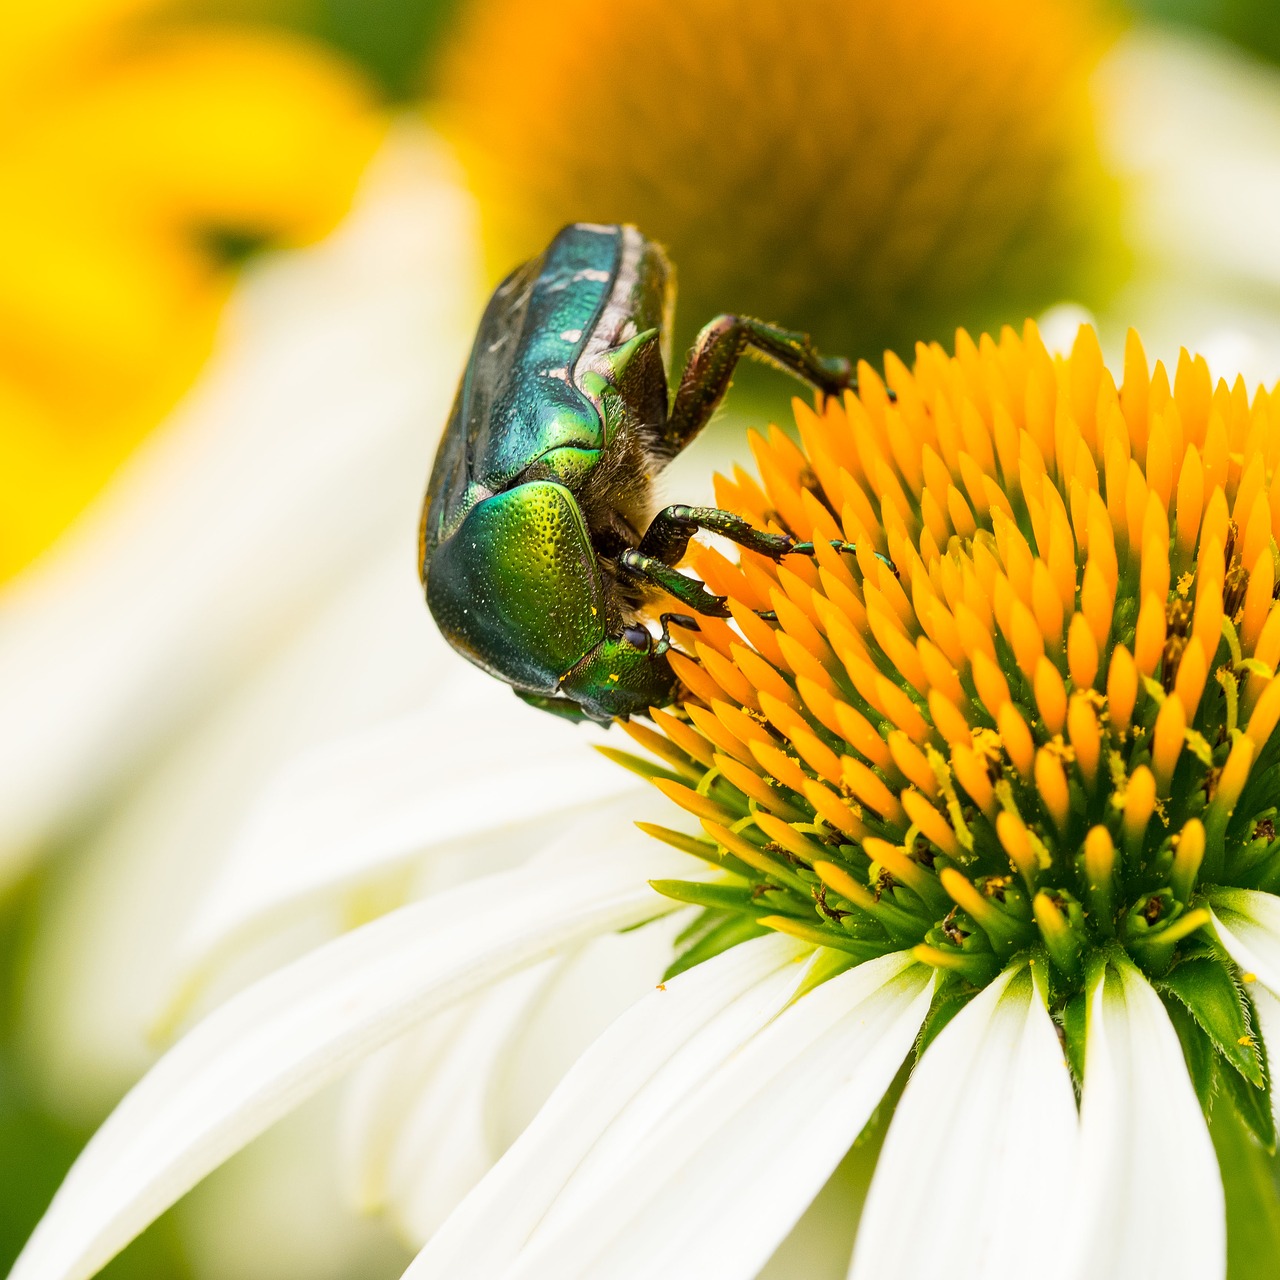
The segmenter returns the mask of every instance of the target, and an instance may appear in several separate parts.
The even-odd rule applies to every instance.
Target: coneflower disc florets
[[[801,447],[776,428],[751,438],[760,476],[718,477],[718,504],[817,547],[813,558],[694,549],[690,564],[727,603],[733,621],[703,619],[673,659],[689,697],[627,730],[665,762],[656,784],[703,823],[705,841],[654,828],[655,833],[725,868],[717,884],[662,882],[661,891],[704,908],[677,969],[769,928],[796,935],[860,960],[906,947],[946,975],[945,989],[961,997],[990,981],[1020,952],[1043,964],[1054,1009],[1076,1068],[1089,968],[1121,948],[1157,983],[1184,1037],[1204,1044],[1241,1091],[1260,1095],[1257,1128],[1270,1130],[1266,1061],[1254,1034],[1248,983],[1215,944],[1210,907],[1228,908],[1233,888],[1280,890],[1280,845],[1275,826],[1280,707],[1280,608],[1275,605],[1280,504],[1280,400],[1211,379],[1205,360],[1182,353],[1172,384],[1131,333],[1118,389],[1091,329],[1082,328],[1069,358],[1051,357],[1031,323],[1024,332],[917,348],[914,370],[889,355],[884,380],[862,363],[857,392],[816,412],[796,402]]]

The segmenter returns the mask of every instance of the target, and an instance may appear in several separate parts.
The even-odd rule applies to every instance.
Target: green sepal
[[[689,778],[663,766],[650,759],[616,748],[593,743],[595,750],[611,761],[647,780],[662,779],[678,783],[684,786],[688,786]]]
[[[942,1030],[973,998],[981,990],[956,975],[943,979],[935,990],[930,1006],[916,1041],[915,1052],[918,1059]]]
[[[664,973],[663,980],[668,980],[744,942],[773,932],[756,924],[754,919],[748,916],[734,914],[709,928],[689,947],[675,958]]]
[[[1215,1106],[1209,1122],[1209,1131],[1217,1156],[1225,1194],[1227,1226],[1227,1280],[1273,1280],[1280,1251],[1280,1200],[1277,1195],[1273,1161],[1268,1156],[1238,1112],[1228,1105]]]
[[[1276,1133],[1269,1089],[1255,1086],[1246,1081],[1237,1071],[1225,1068],[1219,1058],[1217,1072],[1221,1090],[1216,1109],[1220,1109],[1229,1098],[1241,1120],[1260,1145],[1270,1154],[1274,1154],[1276,1149]]]
[[[1180,1041],[1189,1075],[1202,1110],[1207,1117],[1212,1110],[1216,1079],[1222,1073],[1215,1069],[1215,1054],[1213,1045],[1208,1036],[1181,1001],[1169,997],[1163,1002]]]
[[[1253,1088],[1267,1091],[1268,1080],[1253,1028],[1254,1020],[1244,994],[1224,964],[1216,958],[1201,955],[1192,957],[1178,964],[1155,985],[1161,993],[1177,999],[1184,1005],[1210,1038],[1218,1054],[1236,1070]]]
[[[721,883],[675,880],[654,880],[649,883],[659,894],[677,901],[709,909],[733,913],[754,918],[782,913],[795,915],[807,921],[813,915],[807,908],[801,907],[785,895],[775,893],[768,902],[761,901],[751,887]]]
[[[1077,1091],[1081,1088],[1084,1077],[1088,999],[1085,991],[1079,991],[1068,1000],[1061,1010],[1059,1017],[1064,1051]]]

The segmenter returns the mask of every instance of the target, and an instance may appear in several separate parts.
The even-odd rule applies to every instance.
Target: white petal
[[[1272,894],[1258,891],[1233,889],[1219,889],[1210,894],[1216,931],[1223,946],[1244,972],[1253,976],[1280,997],[1280,898]]]
[[[852,1280],[921,1280],[944,1275],[950,1280],[1019,1280],[1029,1274],[1049,1280],[1049,1252],[1045,1246],[1059,1227],[1064,1197],[1070,1191],[1077,1143],[1077,1111],[1069,1074],[1051,1018],[1026,966],[1003,974],[956,1016],[928,1049],[912,1075],[891,1123],[858,1229]]]
[[[208,895],[233,839],[266,780],[304,749],[363,729],[425,703],[436,680],[454,670],[452,662],[424,660],[422,640],[433,630],[415,578],[406,571],[403,541],[399,536],[349,583],[302,634],[291,637],[266,665],[192,724],[99,820],[71,858],[51,867],[36,924],[23,1004],[23,1044],[31,1052],[44,1103],[82,1127],[95,1124],[156,1058],[146,1032],[174,985],[174,964],[156,965],[156,956],[176,957],[185,925]],[[332,936],[344,917],[321,906],[272,930],[272,955],[256,954],[244,972],[246,982]]]
[[[386,1208],[386,1168],[398,1137],[401,1117],[408,1111],[421,1085],[444,1055],[461,1025],[474,1013],[485,992],[460,1001],[368,1057],[353,1074],[345,1090],[339,1121],[339,1161],[348,1200],[359,1212],[372,1216]]]
[[[225,870],[211,888],[183,944],[181,963],[192,968],[212,960],[216,951],[327,893],[387,876],[430,849],[536,821],[547,814],[637,789],[636,778],[588,747],[602,734],[561,721],[521,704],[505,686],[450,655],[450,680],[418,711],[306,753],[283,771],[258,803],[232,849]]]
[[[625,1117],[641,1115],[651,1127],[686,1090],[691,1090],[784,1007],[793,996],[808,967],[809,948],[779,935],[744,943],[657,988],[624,1013],[579,1059],[523,1134],[427,1245],[407,1274],[414,1280],[493,1280],[516,1257],[558,1196],[614,1126],[633,1132]]]
[[[394,1134],[385,1154],[387,1213],[406,1242],[419,1249],[463,1197],[518,1135],[576,1059],[610,1022],[652,991],[672,957],[674,937],[690,920],[686,910],[638,929],[597,937],[572,956],[515,977],[483,996],[408,1097],[387,1097]],[[507,989],[524,982],[524,991]]]
[[[820,1189],[865,1124],[905,1058],[928,1010],[931,974],[904,953],[858,965],[800,998],[679,1104],[630,1150],[614,1152],[609,1166],[595,1169],[591,1194],[582,1198],[575,1213],[550,1215],[508,1275],[509,1280],[573,1280],[580,1277],[645,1278],[744,1280],[758,1272]]]
[[[614,849],[592,848],[556,867],[537,865],[482,880],[401,909],[339,939],[242,992],[194,1029],[128,1095],[83,1152],[16,1265],[9,1280],[84,1280],[203,1175],[307,1096],[366,1054],[452,1002],[596,933],[637,923],[670,907],[649,888],[645,879],[671,869],[658,844],[637,834],[635,841],[620,837]]]
[[[1061,1219],[1066,1225],[1046,1247],[1069,1245],[1065,1274],[1072,1280],[1095,1280],[1099,1277],[1158,1277],[1162,1280],[1215,1280],[1224,1276],[1226,1263],[1224,1192],[1215,1153],[1187,1071],[1178,1037],[1155,990],[1129,961],[1110,962],[1090,995],[1085,1072],[1081,1109],[1081,1144],[1074,1208]]]
[[[400,530],[409,572],[414,516],[438,426],[443,424],[469,334],[479,278],[472,207],[441,144],[406,126],[375,161],[350,218],[323,244],[267,261],[247,275],[224,317],[218,349],[185,403],[132,457],[102,497],[44,558],[3,593],[0,659],[0,873],[13,874],[41,842],[76,819],[189,715],[215,697],[377,546]]]

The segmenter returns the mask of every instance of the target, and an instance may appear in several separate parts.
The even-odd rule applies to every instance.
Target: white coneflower
[[[1051,358],[1031,324],[1024,333],[917,349],[915,367],[859,368],[860,392],[818,414],[797,407],[802,449],[778,431],[754,439],[760,481],[740,471],[720,484],[720,504],[816,545],[814,559],[693,550],[692,567],[729,602],[733,620],[681,636],[684,701],[628,728],[652,758],[627,762],[666,795],[667,812],[634,832],[639,796],[600,798],[575,752],[546,798],[583,811],[533,860],[514,831],[490,844],[482,876],[422,896],[299,959],[223,1003],[159,1062],[88,1146],[12,1274],[18,1280],[85,1277],[216,1163],[307,1095],[387,1043],[402,1055],[366,1069],[361,1133],[378,1200],[399,1137],[395,1098],[422,1098],[425,1121],[397,1167],[421,1160],[452,1096],[429,1041],[401,1037],[465,1000],[475,1062],[500,1075],[507,1027],[527,1019],[540,965],[605,933],[674,915],[681,927],[666,980],[632,1005],[577,1059],[526,1131],[437,1231],[409,1273],[416,1277],[755,1276],[906,1072],[852,1249],[852,1277],[969,1276],[1222,1277],[1227,1262],[1223,1178],[1204,1114],[1210,1108],[1233,1179],[1274,1139],[1266,1040],[1280,986],[1274,783],[1280,714],[1280,608],[1274,605],[1280,423],[1272,394],[1213,382],[1204,361],[1184,355],[1172,377],[1131,338],[1119,387],[1084,329],[1069,358]],[[318,766],[261,818],[277,863],[244,856],[198,940],[203,949],[274,910],[315,847],[324,866],[309,885],[367,883],[407,861],[382,784],[408,801],[407,732]],[[518,727],[477,691],[474,715],[451,718],[464,779]],[[492,762],[492,803],[540,762],[511,742],[515,763]]]

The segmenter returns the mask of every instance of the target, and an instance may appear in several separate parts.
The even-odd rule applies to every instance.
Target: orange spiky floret
[[[703,776],[698,792],[735,816],[734,837],[787,862],[790,885],[760,879],[776,920],[793,920],[858,958],[915,943],[919,959],[977,981],[989,978],[1014,951],[1043,946],[1059,987],[1078,985],[1087,949],[1118,939],[1151,972],[1165,968],[1198,925],[1206,885],[1280,886],[1280,846],[1264,819],[1275,812],[1267,780],[1280,764],[1280,608],[1274,601],[1280,521],[1280,403],[1275,392],[1212,381],[1206,362],[1183,352],[1172,379],[1130,333],[1119,387],[1087,326],[1067,357],[1052,357],[1030,321],[1023,331],[916,347],[914,369],[888,356],[884,380],[862,363],[858,391],[816,410],[795,402],[800,446],[776,428],[749,437],[759,474],[720,481],[718,497],[759,528],[815,544],[812,555],[726,557],[718,547],[696,547],[691,564],[728,602],[734,622],[690,645],[695,658],[675,660],[688,689],[683,719],[661,712],[656,722]]]

